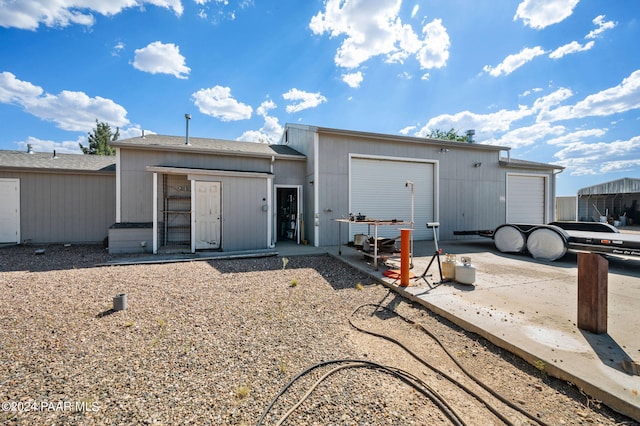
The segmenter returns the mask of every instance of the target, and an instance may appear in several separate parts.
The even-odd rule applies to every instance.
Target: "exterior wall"
[[[151,225],[143,226],[132,226],[122,227],[112,226],[109,230],[109,245],[108,249],[110,254],[132,253],[151,253],[152,249],[153,229]]]
[[[445,239],[453,239],[453,230],[484,229],[497,226],[505,221],[505,170],[499,167],[499,153],[493,150],[475,149],[464,144],[451,148],[446,152],[440,152],[441,146],[417,143],[361,138],[354,138],[347,136],[321,134],[319,154],[319,184],[315,189],[319,191],[319,209],[320,245],[333,245],[338,243],[338,231],[335,219],[348,216],[349,196],[349,154],[374,155],[388,157],[411,158],[431,160],[435,162],[435,196],[433,218],[441,223],[439,237]],[[427,224],[416,223],[416,227],[423,227]],[[474,167],[474,163],[482,163],[482,167]]]
[[[221,182],[221,244],[220,249],[224,251],[232,251],[262,249],[269,248],[268,233],[268,211],[263,210],[263,206],[268,204],[268,186],[270,179],[251,177],[221,176],[206,175],[208,176],[191,176],[192,179],[199,181]]]
[[[506,222],[506,207],[507,173],[517,173],[546,176],[547,180],[546,214],[549,219],[554,216],[555,176],[552,170],[543,169],[520,168],[510,164],[506,168],[500,161],[500,149],[483,146],[445,141],[432,143],[407,140],[390,140],[382,135],[323,133],[321,129],[318,134],[319,142],[316,162],[314,148],[315,127],[293,126],[287,128],[286,142],[293,148],[306,155],[308,159],[305,185],[306,197],[305,223],[318,228],[319,241],[315,241],[313,229],[305,230],[312,244],[325,246],[338,244],[338,223],[334,220],[355,212],[349,212],[349,154],[373,155],[377,156],[431,160],[435,163],[435,195],[433,216],[440,224],[439,239],[461,239],[474,237],[454,236],[453,231],[492,229]],[[427,225],[416,222],[416,227]],[[314,185],[307,184],[314,179]],[[317,198],[318,206],[313,203]]]
[[[118,153],[121,178],[121,223],[153,222],[154,207],[162,211],[162,173],[158,173],[158,204],[154,206],[153,197],[153,172],[146,170],[147,166],[159,166],[194,169],[195,174],[183,175],[187,179],[199,181],[213,181],[221,183],[221,250],[228,251],[263,249],[270,247],[269,230],[274,229],[270,227],[269,212],[264,209],[273,199],[273,185],[303,185],[306,162],[300,160],[275,158],[273,164],[271,158],[256,158],[244,156],[226,156],[159,151],[146,149],[120,148]],[[128,242],[120,239],[119,230],[114,230],[114,250],[141,251],[139,236]],[[273,173],[273,180],[262,177],[220,174],[216,176],[215,170],[225,170],[237,172],[248,172]],[[203,170],[202,174],[198,174],[197,170]],[[175,174],[182,173],[176,169]]]
[[[70,173],[16,172],[0,171],[0,178],[20,178],[20,233],[22,242],[41,243],[102,243],[115,219],[115,173],[95,174]]]
[[[314,183],[314,165],[316,161],[316,156],[314,150],[314,144],[315,132],[294,126],[286,128],[286,133],[281,143],[286,144],[307,157],[307,161],[303,163],[302,177],[303,195],[302,206],[303,210],[302,214],[303,222],[301,231],[310,245],[315,245],[314,232],[315,228],[314,223],[314,218],[316,190]],[[280,178],[277,175],[276,179]]]
[[[565,196],[563,197],[556,197],[556,206],[555,221],[577,221],[577,196]]]
[[[147,150],[125,149],[120,147],[119,162],[121,177],[121,213],[120,222],[148,222],[153,220],[153,200],[152,196],[153,180],[153,173],[146,170],[146,166],[162,166],[207,169],[216,169],[242,171],[270,172],[270,158],[259,159],[246,157],[219,156]]]

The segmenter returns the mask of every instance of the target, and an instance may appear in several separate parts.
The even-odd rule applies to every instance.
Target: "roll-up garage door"
[[[415,225],[414,240],[425,240],[433,238],[431,230],[426,228],[426,223],[434,221],[434,164],[430,163],[401,160],[352,157],[350,172],[350,212],[354,214],[361,214],[373,219],[386,220],[396,219],[411,222],[411,187],[404,184],[408,181],[413,182],[414,190],[414,219]],[[399,226],[383,226],[378,228],[378,235],[382,237],[393,238],[400,235]],[[356,234],[368,234],[368,227],[364,225],[352,225],[350,229],[350,239]],[[373,228],[369,231],[373,234]]]
[[[517,223],[540,224],[546,223],[545,216],[546,180],[545,176],[518,175],[508,175],[507,186],[507,223]]]

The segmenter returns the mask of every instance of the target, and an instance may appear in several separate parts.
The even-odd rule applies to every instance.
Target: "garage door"
[[[507,186],[507,223],[518,223],[541,224],[546,223],[545,210],[546,178],[543,176],[517,175],[508,175]]]
[[[19,203],[19,179],[0,179],[0,243],[6,243],[10,242],[20,243]]]
[[[397,219],[411,222],[411,187],[404,184],[408,181],[412,181],[414,185],[414,219],[415,225],[414,240],[421,240],[432,239],[432,231],[426,228],[426,223],[434,221],[434,164],[430,163],[401,160],[365,158],[352,156],[350,172],[350,212],[354,214],[360,213],[374,219],[385,220]],[[400,235],[399,227],[391,226],[379,227],[379,236],[392,238]],[[366,225],[350,225],[350,239],[356,234],[367,234],[368,230]]]

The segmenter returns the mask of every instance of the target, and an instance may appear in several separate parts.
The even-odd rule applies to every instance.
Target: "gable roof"
[[[172,136],[152,134],[136,138],[123,139],[111,143],[112,146],[118,148],[129,148],[187,152],[210,154],[239,156],[262,157],[272,157],[304,160],[306,156],[286,145],[249,142],[193,137],[189,137],[189,145],[186,144],[186,137],[182,136]]]
[[[87,155],[81,154],[60,154],[46,153],[29,153],[25,151],[18,151],[0,150],[0,170],[47,171],[87,172],[96,173],[114,173],[116,160],[114,156]]]

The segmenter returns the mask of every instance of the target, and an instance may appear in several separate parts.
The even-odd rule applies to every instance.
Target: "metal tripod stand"
[[[442,267],[440,257],[442,251],[438,246],[437,228],[440,226],[439,222],[429,222],[426,224],[427,228],[432,228],[434,237],[435,251],[427,267],[423,273],[419,276],[413,279],[418,280],[423,279],[427,284],[431,286],[431,285],[427,279],[427,277],[432,277],[432,274],[428,274],[428,272],[433,263],[437,261],[438,268],[440,279],[441,280],[433,284],[440,284],[446,282],[442,276]]]

